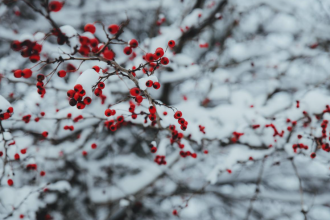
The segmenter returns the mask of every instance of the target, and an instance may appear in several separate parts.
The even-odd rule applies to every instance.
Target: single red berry
[[[168,45],[171,49],[172,48],[175,46],[175,41],[174,40],[170,40],[168,43]]]
[[[74,90],[70,90],[67,92],[67,96],[71,98],[73,98],[76,92]]]
[[[114,52],[111,50],[104,50],[103,54],[104,58],[106,58],[108,60],[113,60],[115,56]]]
[[[162,57],[161,60],[161,64],[163,65],[167,65],[169,63],[169,59],[166,57]]]
[[[79,103],[78,101],[77,108],[80,109],[84,109],[86,105],[85,106],[84,102],[80,101]]]
[[[145,59],[149,62],[152,62],[156,59],[154,59],[154,54],[150,53],[148,53],[145,55]]]
[[[148,87],[152,87],[153,85],[153,81],[152,80],[148,80],[146,83],[147,88]]]
[[[92,100],[90,97],[85,97],[83,101],[85,105],[87,105],[91,104]]]
[[[313,160],[316,156],[316,153],[314,152],[313,153],[312,152],[310,156]]]
[[[143,97],[139,95],[138,94],[135,98],[135,99],[137,103],[141,103],[143,101]]]
[[[66,71],[65,70],[61,70],[59,71],[58,72],[58,76],[62,78],[66,76]]]
[[[193,153],[191,154],[192,158],[197,158],[197,154],[195,153]]]
[[[98,88],[96,88],[94,92],[95,95],[97,96],[101,96],[102,94],[102,90]]]
[[[160,83],[158,82],[154,82],[153,85],[154,89],[159,89],[160,87]]]
[[[110,117],[112,112],[111,109],[106,109],[105,112],[105,116]]]
[[[82,155],[85,156],[87,156],[87,152],[86,151],[82,151]]]
[[[40,174],[40,176],[45,176],[46,172],[45,171],[41,171]]]
[[[132,52],[132,48],[128,46],[126,47],[125,47],[123,51],[126,55],[130,55]]]
[[[98,66],[93,66],[93,68],[91,69],[93,69],[97,72],[101,71],[100,70],[100,67]]]
[[[12,179],[8,179],[8,181],[7,182],[9,186],[12,186],[14,183]]]
[[[157,152],[157,148],[153,146],[154,147],[150,147],[152,148],[150,149],[152,153],[156,153]]]
[[[21,213],[19,217],[22,219],[24,218],[24,215],[22,214]]]
[[[42,117],[45,116],[45,112],[41,112],[40,114]]]
[[[49,3],[49,11],[56,12],[60,11],[63,5],[61,2],[57,1],[53,1]]]
[[[182,112],[181,111],[177,111],[174,115],[174,118],[177,119],[181,118],[182,116]]]
[[[154,114],[149,114],[149,116],[148,116],[151,121],[155,121],[156,119],[156,115]]]
[[[86,32],[89,32],[93,34],[95,33],[96,29],[94,25],[95,24],[86,24],[84,28],[85,33]]]
[[[15,160],[19,160],[20,158],[20,156],[17,152],[14,156]]]
[[[176,216],[177,214],[178,216],[178,213],[176,209],[175,208],[172,212],[172,214]]]
[[[108,31],[112,34],[117,34],[120,28],[117,24],[113,24],[108,26]]]
[[[161,48],[157,48],[155,52],[155,55],[159,58],[163,56],[164,54],[164,50]]]
[[[13,107],[9,107],[7,110],[7,113],[13,113],[14,110]]]
[[[46,138],[48,136],[48,132],[47,131],[43,131],[45,132],[42,132],[42,136],[44,136]]]
[[[137,114],[134,113],[131,115],[132,119],[136,119],[137,118]]]
[[[135,39],[133,39],[128,42],[128,43],[131,48],[137,48],[138,46],[138,41]]]
[[[166,116],[167,114],[166,110],[165,112],[164,110],[163,115]]]
[[[104,82],[99,82],[98,85],[99,90],[100,89],[104,89],[105,87],[105,86]]]
[[[136,87],[135,87],[131,89],[130,90],[130,94],[135,97],[136,96],[140,95],[140,89]]]
[[[76,92],[80,92],[83,88],[84,87],[80,84],[76,84],[74,87],[74,89]]]
[[[21,50],[22,46],[20,41],[15,40],[15,41],[12,42],[11,47],[14,51],[18,51]]]
[[[22,72],[22,76],[25,78],[30,78],[32,76],[32,72],[31,69],[24,69]]]
[[[91,146],[92,149],[96,149],[97,147],[97,146],[94,142]]]
[[[21,154],[26,154],[27,149],[25,148],[20,150]]]
[[[124,117],[122,116],[118,116],[117,118],[117,122],[122,123],[124,121]]]
[[[208,154],[208,150],[204,150],[204,154]]]
[[[39,61],[40,60],[40,56],[36,54],[32,55],[29,57],[29,58],[32,63],[35,63]]]
[[[149,108],[149,112],[152,114],[155,114],[156,112],[156,108],[154,106],[150,106]]]
[[[21,78],[23,74],[22,71],[23,70],[15,70],[14,73],[14,77],[17,78]]]

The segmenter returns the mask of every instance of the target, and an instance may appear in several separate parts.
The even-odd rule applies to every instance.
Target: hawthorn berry
[[[143,101],[143,97],[139,95],[138,94],[135,98],[135,99],[137,103],[141,103]]]
[[[59,70],[61,71],[57,71],[59,72],[57,73],[59,77],[63,78],[64,77],[66,76],[66,71],[64,70]]]
[[[184,125],[185,121],[185,119],[183,118],[179,118],[178,120],[179,124]]]
[[[116,110],[112,109],[114,110],[111,110],[111,115],[115,115],[116,114]]]
[[[156,112],[156,108],[154,106],[150,106],[149,108],[149,112],[152,114],[155,114]]]
[[[108,31],[112,34],[117,34],[120,28],[117,24],[112,24],[108,26]]]
[[[84,102],[81,102],[81,101],[77,103],[77,108],[80,109],[84,109],[86,105],[85,106]]]
[[[82,155],[85,156],[87,156],[87,152],[86,151],[82,151]]]
[[[152,148],[150,149],[152,153],[156,153],[157,152],[157,148],[153,146],[154,147],[150,147]]]
[[[148,80],[146,83],[147,88],[148,87],[152,87],[153,85],[153,81],[152,80]]]
[[[163,65],[167,65],[169,63],[169,59],[166,57],[162,57],[161,60],[161,64]]]
[[[136,119],[137,118],[137,114],[134,113],[131,115],[132,119]]]
[[[193,158],[197,158],[197,154],[196,153],[192,153],[191,156]]]
[[[135,39],[131,39],[128,43],[131,48],[137,48],[138,46],[138,41]]]
[[[17,78],[21,78],[22,76],[22,70],[15,70],[14,73],[14,77]]]
[[[38,74],[37,77],[37,81],[41,82],[42,81],[45,79],[45,76],[41,74]]]
[[[11,186],[14,184],[13,180],[12,179],[8,179],[7,182],[8,185]]]
[[[100,67],[98,66],[93,66],[92,69],[93,69],[97,72],[101,71],[100,70]]]
[[[114,132],[115,130],[116,132],[117,128],[116,124],[112,124],[110,127],[110,130]]]
[[[88,105],[91,104],[92,100],[90,97],[85,97],[83,101],[84,103],[84,104]]]
[[[19,160],[20,158],[19,154],[17,152],[14,156],[15,160]]]
[[[105,112],[105,116],[110,117],[112,114],[112,110],[110,109],[106,109]]]
[[[45,171],[41,171],[40,174],[40,176],[45,176],[46,172]]]
[[[48,6],[49,11],[56,12],[60,11],[62,8],[63,4],[61,2],[57,1],[53,1],[49,3],[49,8]]]
[[[177,119],[181,118],[182,116],[182,112],[181,111],[177,111],[174,115],[174,118]]]
[[[154,89],[159,89],[160,87],[160,83],[158,82],[154,82],[153,85]]]
[[[21,42],[17,40],[16,40],[11,43],[11,47],[14,51],[18,51],[21,50],[22,46],[21,47]]]
[[[42,117],[45,116],[45,112],[41,112],[40,114]]]
[[[99,90],[100,89],[104,89],[105,87],[105,86],[104,82],[99,82],[98,85]]]
[[[94,92],[95,95],[97,96],[101,96],[102,94],[102,90],[98,88],[96,88]]]
[[[24,218],[24,215],[22,214],[21,213],[19,217],[22,219]]]
[[[139,95],[140,95],[140,89],[136,87],[135,87],[131,89],[130,90],[130,94],[135,97]]]
[[[92,149],[96,149],[97,147],[97,146],[94,142],[91,146]]]
[[[83,88],[84,87],[80,84],[76,84],[74,87],[74,89],[76,92],[80,92]]]
[[[166,116],[167,114],[166,110],[165,112],[164,110],[163,115]]]
[[[156,59],[154,59],[154,54],[150,53],[148,53],[145,55],[145,59],[149,62],[152,62]]]
[[[73,98],[76,92],[74,90],[70,90],[68,91],[67,92],[67,96],[71,98]]]
[[[124,121],[124,117],[122,116],[118,116],[117,118],[117,122],[122,123]]]
[[[114,52],[111,50],[104,50],[103,54],[104,58],[106,58],[108,60],[113,60],[115,56]]]
[[[168,43],[168,45],[171,49],[172,48],[175,46],[175,41],[174,40],[170,40]]]
[[[149,116],[148,116],[151,121],[155,121],[156,119],[156,115],[154,114],[149,114]]]
[[[316,156],[316,153],[314,152],[313,153],[312,152],[310,156],[313,160]]]
[[[40,60],[40,56],[36,54],[35,55],[31,55],[29,58],[32,63],[35,63],[39,61]]]
[[[123,51],[126,55],[130,55],[132,52],[132,48],[128,46],[126,47],[125,47]]]
[[[47,131],[43,131],[45,132],[42,132],[42,136],[46,138],[48,136],[48,132]]]
[[[24,69],[22,72],[22,76],[25,78],[30,78],[32,76],[32,72],[31,69]]]
[[[175,208],[172,212],[172,214],[176,216],[177,214],[178,216],[178,213],[176,209]]]
[[[85,33],[86,32],[89,32],[93,34],[95,33],[96,29],[94,25],[95,24],[86,24],[84,28]]]
[[[157,48],[155,52],[155,55],[159,58],[163,56],[164,54],[164,50],[161,48]]]

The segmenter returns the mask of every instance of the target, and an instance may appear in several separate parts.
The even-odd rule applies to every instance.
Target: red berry
[[[175,208],[172,212],[173,215],[178,215],[178,213],[176,209]]]
[[[45,171],[41,171],[40,174],[40,176],[45,176],[46,172]]]
[[[182,116],[182,112],[181,111],[177,111],[174,115],[174,118],[177,119],[181,118]]]
[[[105,50],[103,53],[104,58],[106,58],[108,60],[113,60],[115,56],[114,52],[111,50]]]
[[[124,117],[122,116],[118,116],[117,118],[117,122],[121,123],[122,122],[124,121]]]
[[[67,92],[67,96],[71,98],[73,98],[76,92],[74,90],[70,90]]]
[[[66,76],[66,71],[65,70],[61,70],[59,71],[58,72],[58,76],[62,78]]]
[[[25,148],[20,150],[21,154],[26,154],[27,149]]]
[[[130,94],[135,97],[136,96],[140,95],[140,89],[136,87],[135,87],[131,89],[130,90]]]
[[[173,40],[171,40],[168,42],[168,46],[171,48],[175,46],[175,41]]]
[[[88,105],[91,104],[92,100],[90,97],[85,97],[83,101],[84,103],[84,104]]]
[[[108,30],[111,34],[117,34],[120,28],[117,24],[111,24],[113,25],[109,25]]]
[[[41,114],[40,112],[41,116],[45,116],[45,112],[41,112]]]
[[[79,109],[84,109],[86,105],[85,106],[84,102],[80,102],[82,101],[78,102],[77,107]]]
[[[86,32],[89,32],[93,34],[95,33],[96,29],[94,25],[92,24],[86,24],[84,28],[85,33]]]
[[[32,55],[29,57],[29,58],[32,63],[35,63],[39,61],[40,60],[40,56],[36,54]]]
[[[161,60],[161,64],[163,65],[167,65],[169,63],[169,59],[166,57],[162,57]]]
[[[138,94],[135,98],[135,99],[137,103],[141,103],[143,101],[143,97],[139,95]]]
[[[312,152],[310,156],[313,160],[316,156],[316,153],[314,152],[313,153]]]
[[[93,69],[97,72],[101,71],[100,70],[100,67],[98,66],[93,66],[93,68],[91,69]]]
[[[192,158],[197,158],[197,154],[195,153],[193,153],[191,154]]]
[[[43,131],[45,132],[42,132],[42,136],[44,136],[46,138],[48,136],[48,132],[47,131]]]
[[[155,52],[155,54],[158,58],[163,56],[164,54],[164,50],[161,48],[157,48]]]
[[[82,155],[85,156],[87,156],[87,152],[86,151],[82,151]]]
[[[156,112],[156,108],[154,106],[150,106],[149,108],[149,112],[152,114],[155,114]]]
[[[126,55],[130,55],[132,52],[132,48],[128,46],[126,47],[125,47],[123,51]]]
[[[24,218],[24,215],[22,214],[21,213],[19,217],[22,219]]]
[[[77,84],[74,86],[74,90],[77,92],[78,92],[82,91],[83,87],[81,84]]]
[[[148,87],[152,87],[153,85],[153,81],[152,80],[148,80],[146,83],[147,88]]]
[[[159,89],[160,87],[160,83],[158,82],[154,82],[153,85],[154,89]]]
[[[12,179],[8,179],[8,181],[7,182],[9,186],[12,186],[14,183]]]
[[[31,69],[24,69],[22,72],[22,76],[25,78],[30,78],[32,76],[32,72]]]
[[[92,149],[96,149],[97,147],[97,146],[94,142],[91,146]]]
[[[16,40],[12,42],[11,47],[14,51],[18,51],[21,50],[22,46],[21,47],[21,42]]]
[[[152,153],[156,153],[157,152],[157,148],[153,146],[150,150],[151,150]]]
[[[155,121],[156,119],[156,115],[151,113],[152,114],[148,114],[150,115],[148,116],[151,121]]]
[[[148,62],[152,62],[156,59],[154,59],[154,54],[150,53],[147,53],[145,57],[145,58]]]
[[[104,89],[105,87],[105,86],[104,82],[99,82],[98,85],[99,90],[100,89]]]
[[[105,112],[105,116],[109,117],[110,115],[111,117],[112,110],[110,109],[106,109]]]
[[[163,115],[166,116],[167,114],[166,110],[165,112],[164,110]]]
[[[14,156],[15,160],[19,160],[20,158],[19,154],[17,152]]]
[[[17,78],[21,78],[23,74],[22,75],[22,70],[15,70],[14,73],[14,77]]]
[[[49,3],[49,7],[48,7],[50,11],[55,12],[57,12],[61,10],[62,6],[63,6],[61,2],[57,1],[53,1]]]
[[[98,88],[96,88],[94,92],[95,95],[97,96],[101,96],[102,94],[102,90]]]
[[[137,48],[138,46],[138,41],[135,39],[133,39],[128,42],[129,46],[133,48]]]

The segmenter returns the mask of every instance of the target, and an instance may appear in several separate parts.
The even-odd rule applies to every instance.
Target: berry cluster
[[[123,51],[124,53],[124,54],[128,55],[132,54],[132,48],[134,48],[134,49],[138,47],[138,41],[136,39],[132,39],[128,42],[128,46],[125,47]]]
[[[6,112],[3,112],[3,114],[1,108],[0,111],[0,120],[6,120],[11,117],[11,114],[12,116],[14,110],[13,107],[9,107]]]
[[[97,53],[101,48],[102,50],[102,45],[100,48],[98,47],[99,41],[95,38],[93,38],[91,39],[86,36],[79,36],[79,41],[81,45],[78,51],[81,55],[86,56],[92,51],[93,53]]]
[[[116,121],[114,120],[109,120],[104,122],[104,126],[108,128],[109,130],[113,132],[117,130],[124,122],[124,117],[122,116],[117,116]]]
[[[29,78],[32,76],[32,73],[31,69],[26,69],[22,70],[18,69],[19,70],[15,70],[14,73],[14,77],[17,78],[22,78],[20,77]]]
[[[161,155],[156,155],[155,160],[154,158],[154,162],[155,162],[159,165],[166,165],[167,163],[165,159],[165,156]]]
[[[244,136],[244,133],[240,133],[235,131],[232,133],[233,135],[232,139],[231,137],[231,142],[236,143],[243,134]]]
[[[199,125],[199,129],[203,134],[207,133],[205,131],[205,126]]]
[[[183,117],[182,119],[182,113],[181,111],[177,111],[176,113],[175,111],[174,118],[178,120],[178,122],[180,125],[181,130],[185,131],[187,129],[188,123]]]
[[[104,82],[99,82],[97,86],[99,86],[94,90],[94,94],[97,96],[102,96],[102,91],[105,87],[105,86]]]
[[[12,42],[11,47],[14,51],[19,51],[21,52],[21,56],[25,58],[29,58],[32,63],[35,63],[39,61],[40,59],[40,53],[42,49],[42,45],[39,44],[35,42],[29,40],[25,40],[21,42],[17,40],[16,40]]]
[[[78,109],[84,109],[86,105],[87,105],[91,104],[92,100],[90,97],[86,96],[86,92],[81,84],[76,84],[73,90],[69,90],[67,93],[67,95],[70,99],[69,104],[72,106],[77,106]]]
[[[45,76],[41,74],[38,74],[37,77],[37,82],[36,86],[38,90],[37,89],[38,94],[42,97],[44,97],[45,93],[46,93],[46,89],[45,91],[43,80],[45,79]]]

